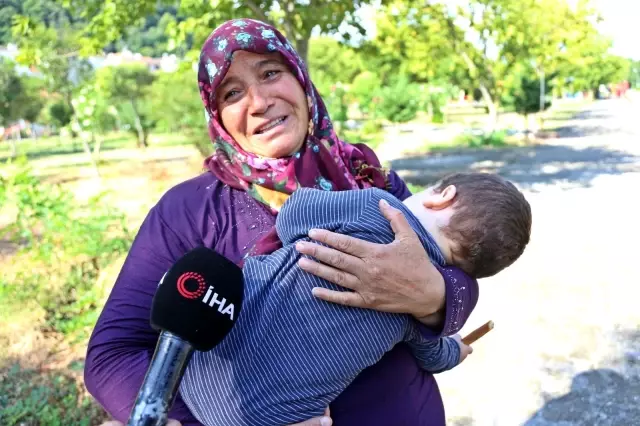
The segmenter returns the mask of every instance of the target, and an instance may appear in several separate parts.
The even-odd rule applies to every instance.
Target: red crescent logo
[[[188,299],[194,299],[198,298],[204,294],[206,287],[206,283],[204,278],[200,274],[193,272],[185,272],[178,278],[177,283],[177,289],[180,294],[184,297]],[[198,287],[195,291],[191,291],[187,289],[185,285],[188,280],[194,280],[198,283]]]

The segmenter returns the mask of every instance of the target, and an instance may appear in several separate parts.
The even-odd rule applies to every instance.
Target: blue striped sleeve
[[[413,354],[421,368],[433,374],[443,372],[451,369],[459,364],[460,356],[460,348],[457,342],[452,338],[448,337],[444,337],[437,339],[427,339],[423,337],[418,328],[410,325],[405,340],[411,349]]]
[[[313,188],[300,188],[293,193],[284,204],[276,220],[276,228],[280,239],[285,246],[306,237],[311,228],[323,229],[335,232],[341,231],[346,223],[357,222],[371,197],[371,192],[364,190],[336,191],[326,191]]]

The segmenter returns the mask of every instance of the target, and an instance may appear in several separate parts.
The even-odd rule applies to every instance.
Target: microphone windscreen
[[[189,252],[179,259],[163,277],[153,299],[151,311],[151,326],[157,330],[169,332],[187,341],[198,351],[208,351],[222,341],[231,330],[237,320],[241,310],[244,292],[243,274],[241,268],[223,256],[208,248],[200,247]]]

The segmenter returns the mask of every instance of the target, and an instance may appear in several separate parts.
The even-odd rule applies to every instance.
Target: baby
[[[456,265],[473,277],[480,278],[492,276],[512,264],[522,253],[529,241],[531,224],[531,209],[525,198],[511,183],[496,175],[479,173],[462,173],[449,176],[435,185],[401,202],[389,193],[379,189],[336,191],[302,188],[289,197],[277,217],[276,226],[283,247],[272,254],[248,257],[243,266],[245,289],[243,308],[234,329],[220,345],[208,353],[195,352],[181,384],[180,394],[199,421],[208,426],[265,425],[288,425],[321,415],[326,407],[350,384],[361,371],[377,362],[399,342],[408,344],[421,368],[432,373],[445,371],[459,364],[470,349],[460,342],[459,336],[431,339],[421,324],[408,315],[387,313],[332,304],[316,299],[310,291],[317,286],[340,291],[337,286],[304,271],[297,265],[301,255],[295,249],[296,242],[309,240],[307,234],[310,228],[324,229],[377,243],[388,244],[394,240],[394,234],[378,205],[382,199],[401,211],[418,236],[430,261],[440,265]]]

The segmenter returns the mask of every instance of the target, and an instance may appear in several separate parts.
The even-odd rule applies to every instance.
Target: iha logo
[[[214,292],[214,287],[210,286],[206,289],[206,280],[200,274],[193,272],[185,272],[177,279],[177,289],[180,295],[188,299],[198,299],[206,292],[206,294],[202,300],[202,302],[210,307],[218,304],[218,310],[221,314],[229,316],[231,320],[234,320],[235,307],[233,303],[227,303],[226,298],[219,296],[217,292]],[[190,290],[186,288],[186,281],[192,280],[196,282],[198,286],[196,290]]]
[[[204,294],[206,287],[206,283],[204,278],[199,274],[192,272],[186,272],[179,277],[177,281],[177,288],[180,295],[188,299],[194,299],[198,298]],[[198,288],[194,291],[188,290],[185,285],[188,280],[192,280],[197,282]]]

